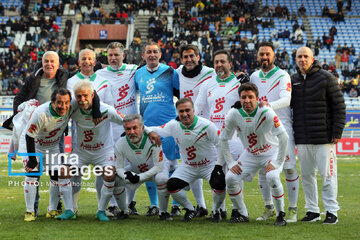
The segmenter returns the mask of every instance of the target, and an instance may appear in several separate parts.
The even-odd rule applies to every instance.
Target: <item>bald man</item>
[[[338,222],[337,211],[340,209],[337,200],[337,165],[335,144],[340,140],[344,127],[346,114],[344,100],[340,87],[335,77],[327,71],[322,69],[320,63],[314,59],[312,51],[306,47],[301,47],[297,51],[296,55],[297,71],[291,78],[292,82],[292,88],[291,107],[293,110],[293,124],[295,143],[297,147],[302,179],[302,183],[304,191],[307,212],[305,217],[300,221],[307,222],[315,222],[321,220],[320,213],[320,209],[318,205],[318,197],[316,175],[317,168],[322,180],[322,198],[326,214],[324,224],[335,224]]]

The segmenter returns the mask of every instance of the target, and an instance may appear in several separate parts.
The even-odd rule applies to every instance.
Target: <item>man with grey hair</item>
[[[125,192],[125,185],[130,189],[136,190],[140,185],[146,181],[156,181],[157,189],[160,206],[160,220],[171,221],[172,219],[167,211],[168,206],[169,194],[166,185],[168,178],[168,170],[166,165],[163,160],[163,152],[161,146],[158,147],[151,143],[147,134],[144,130],[144,123],[140,114],[130,114],[123,119],[126,136],[120,139],[115,145],[115,157],[117,165],[116,176],[104,179],[104,184],[101,191],[101,197],[97,217],[101,221],[110,221],[105,213],[105,209],[113,193],[118,204],[122,211],[120,215],[116,219],[124,219],[129,217]],[[130,163],[125,167],[126,159]]]

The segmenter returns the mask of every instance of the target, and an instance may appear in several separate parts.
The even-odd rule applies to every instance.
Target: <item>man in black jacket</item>
[[[324,203],[326,214],[325,224],[337,224],[337,211],[340,209],[337,200],[337,165],[335,144],[339,142],[344,128],[346,115],[344,100],[340,87],[335,77],[327,71],[321,69],[319,62],[315,61],[311,50],[305,46],[297,50],[296,58],[296,62],[298,66],[297,72],[292,77],[292,93],[291,106],[293,110],[293,125],[295,141],[297,146],[302,178],[302,184],[304,189],[307,212],[302,221],[307,222],[313,222],[321,220],[318,204],[318,198],[316,176],[316,167],[318,169],[323,181],[322,190],[322,199]]]

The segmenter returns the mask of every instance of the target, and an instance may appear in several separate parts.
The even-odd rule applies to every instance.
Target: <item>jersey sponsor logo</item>
[[[156,81],[155,78],[151,78],[153,79],[149,79],[146,83],[147,83],[146,87],[147,89],[146,94],[147,94],[151,93],[154,89],[154,85]]]
[[[163,160],[163,151],[161,150],[159,154],[159,162],[162,162]]]
[[[193,91],[191,90],[187,90],[189,91],[185,91],[184,94],[184,98],[190,98],[188,99],[192,100],[191,96],[192,98],[194,95]]]
[[[286,91],[291,92],[291,83],[289,83],[291,82],[287,83],[287,86]]]
[[[93,140],[93,138],[94,132],[91,130],[85,130],[84,133],[84,142],[89,142]]]
[[[48,139],[51,138],[55,136],[57,136],[55,135],[59,132],[57,131],[60,131],[60,128],[58,128],[54,130],[48,133],[50,134],[44,138]]]
[[[256,137],[257,139],[257,135],[255,133],[251,133],[251,134],[247,136],[248,141],[249,145],[249,148],[251,148],[256,145],[258,141],[257,141]]]
[[[138,168],[141,173],[145,172],[149,170],[149,166],[145,163],[138,165]]]
[[[280,125],[279,118],[276,116],[274,116],[274,121],[273,119],[275,128],[278,128]]]
[[[225,98],[223,97],[221,98],[220,98],[215,101],[216,103],[215,108],[217,109],[213,112],[216,113],[217,113],[223,110],[223,105],[225,102]]]
[[[28,133],[29,131],[32,135],[33,133],[33,132],[37,130],[37,126],[35,124],[31,124],[28,130]]]
[[[197,149],[193,146],[189,146],[191,147],[186,148],[188,159],[188,160],[192,160],[196,158],[196,156],[197,156],[195,152],[196,150]]]
[[[121,101],[122,100],[128,95],[128,91],[130,88],[128,84],[126,84],[120,88],[119,89],[119,97],[121,98],[117,99],[117,101]]]

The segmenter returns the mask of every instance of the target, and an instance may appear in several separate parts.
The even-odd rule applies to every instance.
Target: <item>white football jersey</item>
[[[143,138],[141,140],[138,144],[131,143],[127,136],[120,138],[117,142],[114,147],[115,156],[117,165],[117,174],[121,177],[119,178],[125,179],[125,159],[131,165],[132,169],[139,177],[141,182],[154,176],[162,170],[164,166],[163,157],[163,152],[161,148],[162,147],[158,147],[149,140],[148,135],[144,132]]]
[[[76,123],[77,133],[77,145],[75,149],[75,153],[85,154],[88,156],[101,156],[104,152],[113,151],[113,146],[112,131],[110,123],[111,122],[122,125],[124,115],[118,112],[112,107],[104,103],[100,102],[100,110],[102,114],[103,120],[102,122],[95,126],[92,115],[91,111],[86,112],[80,108],[75,111],[72,116],[73,121]]]
[[[266,101],[270,103],[278,100],[284,97],[291,97],[291,79],[288,73],[278,67],[275,67],[269,72],[265,75],[261,70],[255,72],[251,75],[250,80],[253,83],[258,87],[259,93],[259,101]],[[292,120],[290,106],[290,101],[289,105],[283,108],[278,109],[274,109],[275,113],[281,120],[286,127],[292,129]]]
[[[180,148],[181,157],[182,161],[181,164],[185,164],[195,168],[207,166],[216,162],[217,158],[217,146],[219,142],[219,138],[217,134],[218,130],[214,123],[206,119],[201,117],[195,116],[193,124],[189,127],[185,127],[181,122],[174,119],[170,121],[162,126],[158,127],[150,127],[148,128],[158,133],[162,137],[166,137],[170,136],[174,137],[176,141]]]
[[[136,65],[123,63],[120,69],[116,70],[113,69],[109,66],[106,68],[96,71],[96,74],[100,76],[105,80],[109,81],[111,88],[111,95],[114,108],[118,111],[125,115],[137,113],[139,112],[138,101],[136,95],[136,90],[134,76],[136,70],[138,66]],[[114,133],[114,144],[120,136],[124,131],[123,127],[116,124],[112,124]]]
[[[217,76],[213,77],[202,84],[200,88],[198,96],[195,103],[195,115],[201,115],[202,111],[207,110],[209,111],[209,118],[211,122],[215,123],[215,124],[219,130],[224,129],[225,119],[225,115],[226,113],[236,101],[239,101],[238,89],[240,85],[239,81],[233,73],[229,77],[223,80],[219,79]]]
[[[260,108],[258,106],[250,115],[241,108],[241,109],[232,108],[228,113],[226,117],[225,128],[221,133],[220,138],[224,140],[231,140],[235,130],[237,131],[237,135],[241,140],[244,146],[249,153],[255,156],[268,156],[266,155],[274,152],[271,150],[277,149],[279,144],[277,136],[286,131],[280,120],[272,109],[267,107]]]
[[[63,116],[58,115],[51,106],[51,102],[50,101],[38,106],[32,114],[26,128],[26,134],[31,137],[35,139],[35,146],[37,150],[45,150],[55,146],[59,144],[60,139],[64,132],[66,128],[72,112],[72,108],[71,105],[68,112]]]

